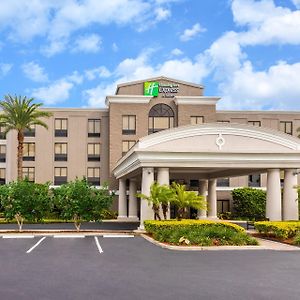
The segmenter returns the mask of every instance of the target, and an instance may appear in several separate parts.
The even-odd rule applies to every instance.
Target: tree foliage
[[[79,232],[82,221],[101,221],[104,210],[107,210],[111,204],[113,196],[109,193],[108,186],[104,185],[101,189],[97,189],[89,185],[86,179],[77,179],[61,186],[54,190],[55,200],[55,205],[59,208],[61,216],[64,220],[73,220],[75,227]]]
[[[206,203],[204,197],[200,195],[198,195],[193,191],[187,191],[185,185],[182,185],[175,182],[173,182],[171,186],[171,187],[173,191],[173,197],[169,200],[172,204],[176,205],[177,209],[177,219],[180,220],[183,218],[186,213],[188,207],[189,208],[202,209],[206,209]]]
[[[12,130],[17,130],[18,145],[17,158],[18,176],[18,180],[22,179],[23,154],[24,132],[25,129],[31,130],[31,126],[36,125],[42,126],[48,128],[46,123],[44,123],[40,118],[50,117],[52,113],[44,111],[40,111],[39,109],[42,105],[42,103],[33,103],[34,99],[20,96],[16,96],[6,95],[3,101],[0,101],[0,107],[2,111],[0,115],[0,121],[4,126],[5,134]]]
[[[266,206],[266,192],[259,189],[251,188],[242,188],[234,189],[232,192],[233,203],[234,215],[237,217],[246,218],[250,219],[261,220],[265,218]]]
[[[24,220],[33,221],[38,221],[42,219],[49,211],[51,207],[51,194],[49,190],[49,184],[40,184],[32,183],[25,179],[26,180],[21,180],[7,184],[0,187],[0,198],[4,215],[7,220],[11,220],[16,219],[19,227],[19,231],[21,231],[23,226]]]

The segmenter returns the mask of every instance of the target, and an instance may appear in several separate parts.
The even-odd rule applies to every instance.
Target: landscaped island
[[[229,245],[235,245],[239,246],[246,245],[259,245],[256,239],[246,234],[244,228],[232,223],[227,222],[203,220],[184,220],[178,221],[174,220],[160,221],[151,221],[149,220],[144,222],[145,229],[148,234],[157,241],[174,245],[214,246]]]

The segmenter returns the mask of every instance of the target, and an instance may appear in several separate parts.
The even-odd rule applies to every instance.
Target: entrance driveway
[[[139,237],[124,238],[98,237],[91,236],[82,238],[55,238],[48,236],[30,252],[25,253],[40,241],[42,237],[19,239],[6,239],[0,238],[0,298],[8,300],[13,299],[31,300],[36,299],[111,299],[146,299],[214,299],[299,299],[300,291],[299,279],[300,269],[300,253],[263,250],[247,251],[212,251],[190,252],[174,251],[160,248]]]

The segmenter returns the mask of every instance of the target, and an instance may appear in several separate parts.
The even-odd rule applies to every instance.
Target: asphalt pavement
[[[214,300],[223,299],[273,299],[299,299],[300,291],[299,279],[300,269],[300,255],[299,251],[291,252],[266,250],[181,252],[164,249],[152,244],[140,237],[123,238],[97,237],[92,236],[81,238],[54,238],[48,236],[41,241],[41,237],[17,239],[12,238],[6,239],[0,238],[0,298],[5,300],[62,299],[66,300],[87,299],[122,299],[126,300],[155,299],[210,299]],[[25,253],[39,242],[42,241],[29,253]],[[96,238],[100,247],[97,246]]]

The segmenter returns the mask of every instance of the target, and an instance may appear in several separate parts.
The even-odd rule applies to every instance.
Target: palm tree
[[[0,101],[0,108],[2,109],[2,113],[0,115],[0,121],[3,125],[5,129],[5,134],[12,130],[16,130],[17,132],[18,145],[17,158],[17,176],[18,180],[22,180],[23,176],[22,172],[23,160],[23,154],[24,132],[26,129],[30,130],[33,125],[39,125],[48,128],[48,127],[40,118],[46,117],[50,117],[51,113],[43,111],[38,110],[42,103],[33,103],[34,99],[20,96],[16,96],[6,95],[3,101]]]
[[[180,220],[183,218],[187,208],[190,207],[197,209],[206,209],[206,205],[204,197],[202,196],[197,195],[194,191],[186,191],[186,189],[185,185],[181,185],[175,182],[173,182],[171,186],[174,191],[173,198],[171,199],[171,203],[176,205],[177,209],[178,207],[177,214],[177,219]]]
[[[159,214],[160,210],[160,203],[162,206],[163,210],[164,218],[167,219],[167,212],[168,204],[169,200],[173,197],[173,191],[166,185],[160,185],[159,183],[155,182],[150,186],[150,196],[149,196],[142,194],[138,194],[137,196],[148,201],[149,204],[152,204],[152,208],[154,212],[154,219],[157,220],[155,219],[161,220],[161,218]]]

